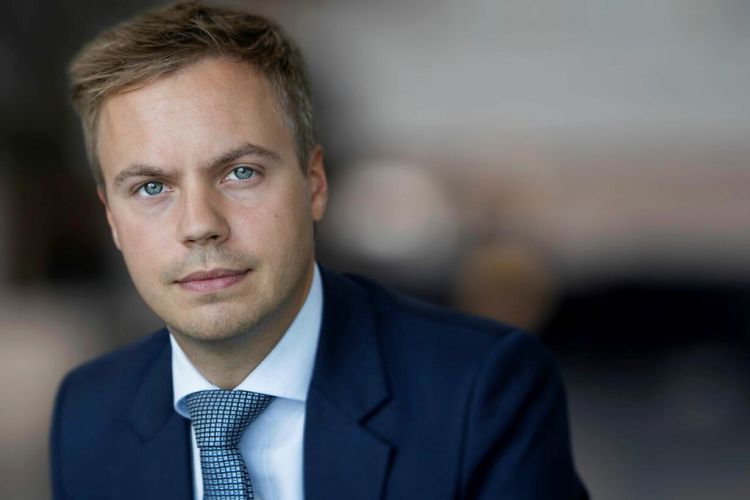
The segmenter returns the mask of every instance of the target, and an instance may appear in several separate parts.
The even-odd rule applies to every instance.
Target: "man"
[[[73,101],[82,119],[89,155],[112,234],[140,294],[167,326],[144,340],[80,367],[64,379],[57,398],[51,437],[51,462],[54,497],[61,499],[114,498],[410,499],[433,498],[586,499],[572,463],[562,385],[548,353],[531,337],[502,325],[441,310],[395,294],[361,278],[344,277],[315,266],[312,225],[324,215],[328,191],[321,147],[314,140],[309,93],[301,58],[295,46],[272,24],[258,16],[185,2],[142,15],[103,34],[82,50],[71,67]]]

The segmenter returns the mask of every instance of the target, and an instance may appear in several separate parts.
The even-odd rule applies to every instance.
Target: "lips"
[[[199,271],[189,274],[184,277],[176,281],[183,289],[195,292],[216,292],[232,286],[242,280],[251,271],[247,269],[233,270],[235,269],[211,269],[213,270]]]

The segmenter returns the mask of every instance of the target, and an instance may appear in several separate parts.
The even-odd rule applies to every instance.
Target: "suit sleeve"
[[[529,499],[583,500],[589,498],[576,473],[572,458],[565,398],[562,381],[551,357],[539,341],[525,333],[517,331],[499,341],[487,355],[476,377],[467,411],[461,480],[462,497],[469,499]]]

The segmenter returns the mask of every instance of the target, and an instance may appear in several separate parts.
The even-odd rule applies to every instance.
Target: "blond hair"
[[[98,119],[102,104],[109,97],[122,91],[147,85],[155,80],[207,57],[225,57],[252,65],[270,81],[295,140],[297,157],[304,171],[311,152],[316,143],[309,86],[302,56],[293,41],[283,33],[277,25],[262,17],[248,13],[192,2],[176,3],[141,14],[102,33],[82,48],[73,60],[69,68],[71,100],[82,121],[87,152],[93,174],[98,185],[103,188],[104,184],[96,149],[96,138]]]

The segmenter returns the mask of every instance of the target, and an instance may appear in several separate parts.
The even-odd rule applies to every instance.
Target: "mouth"
[[[250,269],[241,269],[237,270],[231,269],[214,269],[205,271],[198,271],[187,275],[175,281],[182,288],[188,291],[195,292],[216,292],[230,287],[243,280],[250,271]]]

